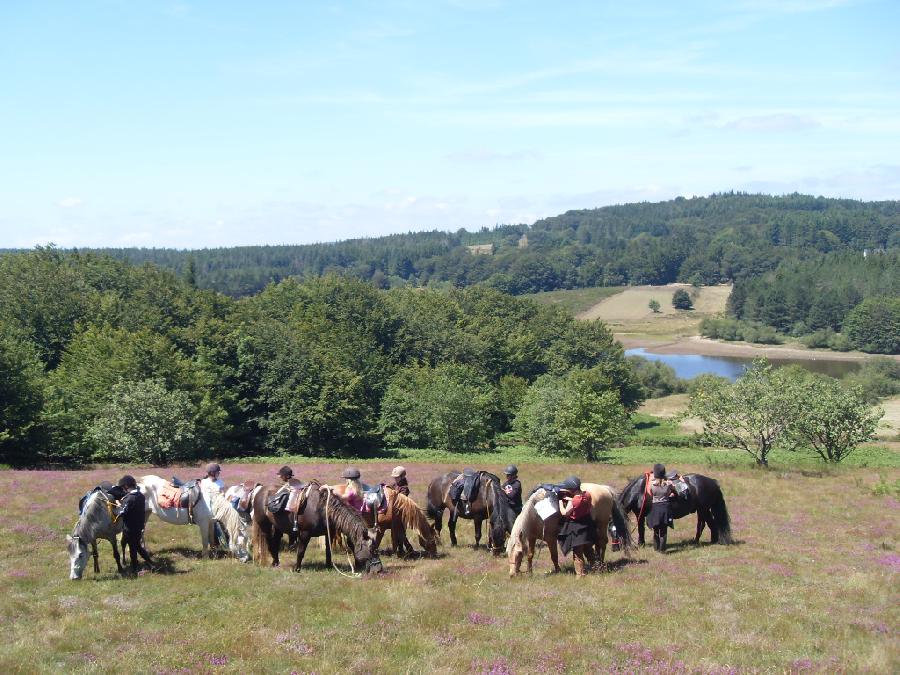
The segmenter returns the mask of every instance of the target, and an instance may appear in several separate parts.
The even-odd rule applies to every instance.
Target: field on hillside
[[[575,316],[589,309],[605,299],[623,292],[626,287],[595,287],[589,288],[551,291],[529,294],[522,296],[536,301],[542,304],[556,305],[564,308]]]
[[[624,291],[603,300],[578,315],[582,319],[601,319],[617,334],[639,338],[648,337],[660,339],[699,334],[699,323],[702,318],[724,312],[732,286],[708,286],[697,289],[685,284],[671,284],[664,286],[644,286],[628,287]],[[681,287],[693,295],[694,310],[675,310],[671,303],[673,293]],[[660,304],[660,313],[653,313],[648,304],[651,299],[656,299]]]
[[[578,581],[571,573],[547,577],[547,552],[538,553],[535,577],[508,579],[506,562],[479,549],[441,547],[439,560],[403,560],[385,557],[386,574],[361,580],[347,579],[324,567],[322,552],[312,546],[301,574],[221,560],[200,560],[197,528],[164,525],[151,517],[145,539],[163,569],[131,579],[118,579],[107,543],[100,544],[102,573],[87,571],[83,582],[68,581],[64,536],[75,522],[78,497],[102,479],[117,479],[126,468],[63,472],[0,471],[0,486],[6,502],[0,521],[4,554],[0,562],[0,614],[6,632],[0,650],[1,672],[148,672],[152,673],[289,672],[601,673],[896,672],[900,666],[899,470],[854,468],[827,471],[757,470],[741,465],[728,468],[681,463],[676,468],[717,476],[725,492],[737,546],[690,545],[695,519],[679,520],[666,556],[643,548],[631,560],[610,552],[608,570]],[[577,473],[584,479],[621,487],[646,466],[527,464],[520,469],[525,487]],[[457,464],[406,464],[415,499],[422,503],[426,481]],[[247,478],[270,482],[278,464],[224,465],[226,484]],[[296,464],[298,475],[337,482],[342,464]],[[393,462],[363,464],[364,481],[386,480]],[[460,522],[461,542],[472,542],[472,524]],[[189,475],[197,469],[168,469],[156,473]],[[498,472],[500,464],[481,465]]]

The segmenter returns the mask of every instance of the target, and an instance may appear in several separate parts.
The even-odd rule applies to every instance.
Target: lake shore
[[[616,332],[615,337],[625,349],[643,348],[652,353],[685,355],[692,354],[707,356],[762,357],[773,360],[782,359],[824,360],[837,361],[860,361],[870,359],[877,355],[868,354],[860,352],[841,352],[805,349],[801,347],[771,346],[758,346],[743,342],[724,342],[698,336],[686,336],[674,340],[666,339],[662,340]],[[900,354],[888,357],[900,361]]]

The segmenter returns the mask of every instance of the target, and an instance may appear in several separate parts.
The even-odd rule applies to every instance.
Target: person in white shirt
[[[222,494],[225,488],[224,483],[219,477],[222,469],[218,463],[211,463],[206,466],[206,476],[201,480],[199,485],[202,497],[211,514],[212,512],[212,494],[218,493]],[[214,529],[214,545],[219,546],[220,539],[224,538],[224,531],[221,527],[218,522],[215,522]]]

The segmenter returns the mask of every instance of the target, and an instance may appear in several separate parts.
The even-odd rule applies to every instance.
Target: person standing
[[[654,550],[665,553],[667,532],[671,522],[670,499],[676,495],[672,482],[666,479],[666,470],[664,465],[656,464],[653,468],[653,478],[651,479],[649,492],[652,498],[652,503],[647,522],[648,526],[652,528],[654,533]]]
[[[406,475],[406,469],[402,466],[397,466],[392,470],[391,475],[393,479],[393,484],[389,486],[394,490],[408,497],[410,496],[410,492]]]
[[[209,463],[206,467],[206,476],[200,481],[199,485],[202,498],[210,514],[213,514],[212,495],[217,493],[220,494],[224,493],[225,488],[224,483],[220,478],[221,468],[218,463]],[[221,539],[227,540],[227,537],[221,525],[218,521],[214,521],[213,534],[213,542],[214,546],[219,547]]]
[[[123,547],[127,544],[130,556],[132,573],[137,575],[138,567],[138,553],[149,565],[153,565],[150,557],[143,545],[143,535],[146,518],[146,501],[144,496],[138,488],[135,479],[129,475],[125,475],[119,480],[118,484],[126,493],[122,500],[122,505],[118,515],[123,521],[123,533],[122,537]]]
[[[576,576],[581,577],[585,576],[591,549],[596,539],[596,526],[591,516],[592,503],[590,494],[581,490],[581,480],[576,476],[570,476],[560,486],[560,512],[563,517],[563,521],[557,536],[564,555],[572,552]]]
[[[517,516],[521,513],[523,507],[522,498],[522,487],[517,475],[517,467],[514,465],[509,465],[504,472],[506,479],[502,486],[504,492],[510,508],[514,511]]]

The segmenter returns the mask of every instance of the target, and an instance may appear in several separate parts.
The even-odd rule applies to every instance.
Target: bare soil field
[[[727,299],[731,291],[731,285],[711,286],[694,289],[690,284],[669,284],[664,286],[643,286],[627,287],[624,291],[603,300],[578,316],[583,319],[600,319],[611,325],[640,320],[664,321],[669,317],[697,317],[698,319],[725,311]],[[677,310],[672,307],[672,297],[678,289],[686,290],[692,295],[694,310]],[[647,306],[651,299],[656,299],[660,304],[660,313],[656,314]]]
[[[682,464],[670,467],[714,476],[723,485],[736,545],[693,545],[694,517],[677,520],[668,554],[642,549],[630,557],[609,552],[607,569],[577,580],[567,559],[562,575],[548,576],[547,551],[538,552],[535,576],[509,579],[506,560],[472,548],[472,524],[460,521],[461,547],[450,549],[446,534],[437,560],[385,560],[386,573],[372,578],[351,580],[324,566],[322,552],[312,545],[302,573],[222,560],[199,559],[199,534],[194,526],[171,527],[151,518],[145,540],[160,566],[131,580],[117,577],[108,544],[100,543],[100,574],[89,569],[81,582],[68,581],[65,536],[76,520],[78,497],[101,480],[148,473],[140,467],[60,472],[3,471],[0,480],[5,507],[0,515],[0,618],[5,631],[0,647],[0,671],[10,673],[237,673],[566,673],[898,672],[900,665],[900,503],[893,486],[900,477],[898,469],[775,470]],[[521,467],[526,491],[540,481],[557,481],[572,473],[620,488],[647,466],[533,464]],[[278,465],[224,464],[226,484],[247,478],[270,482]],[[452,465],[407,464],[414,499],[422,503],[426,482]],[[337,482],[343,464],[296,464],[299,475]],[[392,464],[364,464],[364,480],[386,479]],[[153,473],[189,475],[197,470],[167,468]]]

